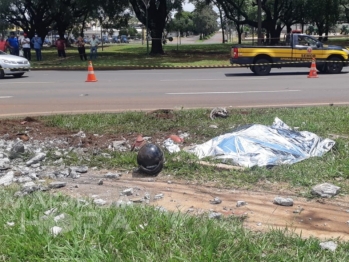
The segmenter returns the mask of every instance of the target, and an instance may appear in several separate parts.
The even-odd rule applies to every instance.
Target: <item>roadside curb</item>
[[[222,65],[200,66],[135,66],[129,65],[119,66],[97,65],[93,64],[94,70],[139,70],[160,69],[199,69],[220,68],[232,68],[237,66],[229,65]],[[37,67],[33,67],[29,70],[34,71],[45,71],[50,70],[71,71],[85,71],[88,65],[84,66],[80,65],[82,66],[49,66]]]

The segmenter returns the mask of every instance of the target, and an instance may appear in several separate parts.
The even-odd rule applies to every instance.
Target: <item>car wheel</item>
[[[341,72],[343,68],[343,64],[342,60],[338,57],[332,57],[328,59],[327,66],[327,72],[331,74],[337,74]]]
[[[0,70],[0,79],[3,79],[5,75],[4,72],[4,71],[1,67]]]
[[[268,75],[270,73],[271,69],[270,61],[266,59],[259,59],[254,63],[257,64],[253,66],[254,70],[253,72],[257,75],[260,76]]]
[[[18,78],[22,77],[24,73],[17,73],[19,74],[14,74],[13,77]]]

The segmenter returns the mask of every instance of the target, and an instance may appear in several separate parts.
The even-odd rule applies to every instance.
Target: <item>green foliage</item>
[[[194,32],[199,34],[208,35],[217,31],[218,29],[218,25],[217,20],[218,16],[216,12],[213,10],[212,6],[206,6],[201,9],[196,9],[193,13],[192,19],[193,21],[194,28]]]

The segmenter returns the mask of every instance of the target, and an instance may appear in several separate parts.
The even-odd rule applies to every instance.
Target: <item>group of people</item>
[[[23,56],[30,61],[31,59],[31,47],[33,47],[36,53],[37,62],[42,60],[42,55],[41,51],[43,43],[41,38],[36,34],[31,40],[25,32],[22,38],[15,37],[17,36],[12,32],[6,41],[2,35],[0,38],[0,51],[6,52],[8,49],[11,55],[19,56],[21,51],[23,52],[22,56]],[[79,37],[75,43],[78,47],[78,51],[81,61],[86,61],[87,59],[85,44],[84,38]],[[100,43],[96,36],[92,34],[92,38],[89,43],[90,47],[90,59],[97,59],[97,48]],[[58,57],[62,58],[66,58],[66,40],[63,38],[59,38],[55,43],[58,53]]]
[[[26,33],[23,34],[23,38],[19,39],[15,34],[13,31],[9,36],[6,41],[2,35],[0,38],[0,51],[7,52],[5,51],[9,50],[10,54],[18,56],[20,55],[20,51],[22,48],[23,56],[29,60],[31,60],[31,46],[32,44],[34,49],[36,53],[37,62],[42,60],[42,55],[41,51],[42,45],[42,41],[40,37],[39,38],[37,34],[31,39],[29,38]]]

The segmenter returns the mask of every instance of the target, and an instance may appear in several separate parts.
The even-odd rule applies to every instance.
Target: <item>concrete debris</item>
[[[6,170],[10,168],[10,162],[9,158],[2,158],[4,159],[0,159],[0,170]]]
[[[293,206],[293,199],[291,198],[275,197],[273,203],[278,205],[285,206]]]
[[[124,195],[128,196],[133,195],[133,191],[134,193],[133,188],[129,188],[124,190],[123,189],[122,195]]]
[[[50,229],[50,233],[55,237],[61,233],[63,229],[61,227],[55,226]]]
[[[102,199],[94,199],[93,203],[99,206],[102,206],[106,204],[108,202]]]
[[[321,197],[329,198],[336,195],[340,192],[340,187],[334,185],[329,183],[322,183],[324,184],[319,184],[313,187],[311,192],[313,193],[311,194],[317,195]]]
[[[163,143],[163,146],[171,153],[181,152],[179,151],[181,150],[180,147],[170,138],[166,139]]]
[[[210,116],[211,120],[213,120],[218,117],[221,117],[226,118],[228,115],[228,113],[226,109],[227,108],[217,107],[211,110],[213,111],[210,112]]]
[[[209,215],[209,219],[220,219],[222,216],[222,214],[218,212],[211,212]]]
[[[71,135],[74,137],[86,138],[86,134],[82,131],[79,131],[78,133]]]
[[[65,215],[63,214],[59,214],[61,215],[58,215],[54,217],[54,221],[57,222],[65,218]]]
[[[167,208],[166,210],[165,208],[161,206],[157,206],[156,208],[155,206],[155,210],[159,210],[157,211],[165,213],[167,212]]]
[[[110,172],[106,174],[105,177],[106,178],[116,179],[120,177],[120,174],[114,173],[110,173]]]
[[[28,161],[26,163],[27,166],[30,166],[39,162],[45,159],[46,155],[46,153],[38,153],[37,155]]]
[[[133,202],[131,201],[127,201],[119,200],[117,201],[112,203],[113,206],[117,207],[121,207],[132,206],[133,204]]]
[[[321,242],[320,245],[321,249],[328,250],[332,251],[333,252],[335,251],[337,247],[337,243],[336,243],[333,241],[330,241],[326,242]]]
[[[163,198],[164,196],[164,194],[158,194],[154,196],[154,200],[158,200]]]
[[[57,208],[53,208],[51,209],[50,209],[44,212],[45,215],[48,216],[52,214],[54,214],[59,210]]]
[[[66,182],[62,182],[56,181],[58,182],[53,182],[49,183],[49,187],[52,188],[59,188],[64,187],[66,186]]]
[[[216,197],[212,200],[210,200],[210,203],[213,204],[221,204],[222,202],[222,200],[218,197]]]
[[[12,184],[12,182],[14,178],[14,172],[12,171],[8,171],[10,172],[7,172],[4,176],[0,177],[0,185],[8,186],[8,185]]]
[[[241,207],[246,205],[248,204],[244,201],[237,201],[236,207]]]

